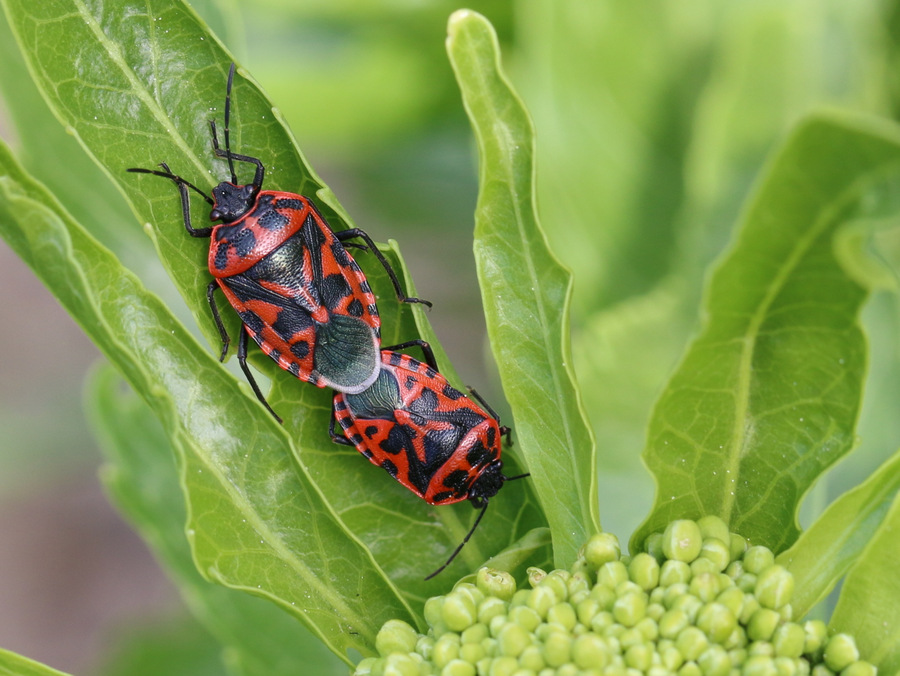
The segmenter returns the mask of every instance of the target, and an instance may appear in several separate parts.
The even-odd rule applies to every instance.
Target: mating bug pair
[[[401,302],[432,304],[404,295],[396,275],[371,238],[359,228],[334,233],[309,198],[289,192],[261,190],[266,170],[260,159],[231,151],[229,127],[232,89],[235,67],[233,63],[228,75],[224,117],[224,148],[220,148],[215,122],[210,121],[214,154],[227,160],[231,179],[214,187],[211,196],[161,163],[161,170],[134,168],[127,171],[156,175],[173,181],[180,192],[184,225],[191,237],[210,237],[208,266],[213,278],[207,289],[207,298],[222,341],[221,361],[225,358],[230,342],[214,296],[218,287],[242,320],[237,351],[239,364],[259,400],[281,422],[266,400],[246,363],[249,336],[282,368],[302,380],[335,390],[331,436],[336,442],[353,445],[366,457],[431,505],[451,504],[467,499],[481,510],[471,530],[436,575],[455,558],[483,517],[489,500],[510,477],[502,476],[501,438],[510,431],[468,397],[451,386],[438,371],[429,347],[422,340],[381,349],[379,312],[369,282],[347,249],[351,246],[374,254],[386,271]],[[197,229],[191,223],[189,189],[200,195],[211,206],[210,219],[221,223]],[[235,161],[256,166],[252,184],[238,183]],[[422,347],[427,365],[395,350],[414,345]],[[345,435],[335,433],[334,420],[339,423]]]

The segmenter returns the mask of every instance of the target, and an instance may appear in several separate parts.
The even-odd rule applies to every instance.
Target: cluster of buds
[[[773,552],[762,546],[749,547],[745,539],[730,532],[722,519],[707,517],[698,521],[678,520],[647,540],[645,552],[623,557],[616,537],[605,533],[592,537],[570,571],[528,569],[529,588],[519,589],[510,574],[482,567],[473,582],[459,582],[449,594],[429,599],[424,607],[428,631],[424,636],[403,621],[391,620],[380,630],[375,643],[379,656],[360,661],[355,676],[735,676],[830,676],[875,676],[877,668],[861,659],[853,638],[845,634],[829,635],[823,621],[796,622],[792,615],[793,575],[775,562]]]

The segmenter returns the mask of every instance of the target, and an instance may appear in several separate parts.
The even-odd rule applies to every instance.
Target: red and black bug
[[[259,400],[280,420],[266,401],[246,363],[247,337],[252,337],[266,354],[299,379],[347,393],[361,392],[374,382],[380,370],[380,319],[370,284],[346,247],[371,250],[388,273],[400,301],[431,304],[427,301],[406,297],[392,268],[369,236],[357,228],[334,233],[309,198],[289,192],[262,190],[265,169],[261,159],[231,152],[229,133],[231,94],[235,68],[233,63],[228,76],[225,103],[224,149],[220,149],[215,122],[210,120],[214,156],[227,159],[231,178],[212,189],[212,197],[162,164],[162,170],[131,168],[129,172],[146,173],[172,180],[180,191],[184,224],[190,236],[211,238],[207,265],[214,278],[207,288],[207,298],[222,341],[221,361],[225,358],[230,342],[213,294],[218,286],[243,321],[238,344],[238,361]],[[196,191],[211,207],[210,220],[222,223],[198,229],[191,225],[189,189]],[[256,168],[252,184],[238,185],[234,161],[253,164]],[[365,245],[346,241],[355,238],[363,240]]]
[[[510,429],[500,425],[496,414],[472,391],[484,408],[450,385],[437,369],[433,354],[427,342],[418,340],[382,349],[381,370],[375,382],[363,392],[353,394],[335,393],[330,433],[335,442],[353,446],[374,464],[384,468],[394,479],[431,505],[446,505],[468,500],[481,511],[465,538],[445,563],[426,579],[438,574],[453,560],[469,539],[486,511],[489,499],[497,493],[506,481],[527,476],[506,477],[502,474],[501,443],[503,436],[510,444]],[[413,346],[422,347],[427,363],[423,363],[396,350]],[[342,427],[343,436],[335,432],[335,420]]]

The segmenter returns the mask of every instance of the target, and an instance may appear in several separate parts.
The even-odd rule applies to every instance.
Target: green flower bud
[[[353,676],[370,676],[373,672],[373,666],[379,661],[373,657],[368,657],[360,661],[357,665],[353,673]]]
[[[742,561],[738,560],[731,562],[726,569],[725,572],[734,582],[741,577],[745,572]]]
[[[728,541],[730,552],[730,558],[735,561],[742,559],[749,547],[747,540],[738,534],[731,533]]]
[[[754,592],[757,576],[752,573],[746,572],[739,577],[739,578],[735,580],[736,585],[743,591],[750,593]]]
[[[718,573],[717,564],[711,560],[706,558],[699,557],[689,564],[693,578],[702,574],[709,574]]]
[[[758,655],[749,657],[742,668],[742,676],[779,676],[773,660],[771,657]]]
[[[420,636],[415,647],[415,652],[421,655],[426,660],[431,660],[432,655],[435,644],[435,639],[430,636]]]
[[[617,599],[614,604],[612,613],[616,621],[626,627],[633,627],[645,616],[647,607],[647,601],[646,597],[643,593],[629,592]]]
[[[537,567],[529,567],[526,571],[527,578],[529,583],[532,588],[536,587],[546,576],[547,572],[542,569]]]
[[[686,662],[677,672],[678,676],[702,676],[702,673],[698,665],[694,662]]]
[[[518,662],[514,657],[502,656],[493,660],[488,672],[488,676],[512,676],[519,667]]]
[[[600,611],[592,618],[590,626],[591,630],[599,634],[604,634],[607,629],[615,624],[615,621],[610,611]]]
[[[696,660],[709,646],[709,642],[705,634],[699,629],[695,627],[688,627],[681,631],[675,640],[675,644],[686,660]]]
[[[401,620],[388,620],[382,627],[376,636],[375,643],[376,649],[381,656],[386,656],[392,653],[409,653],[414,650],[418,639],[416,631],[408,624]]]
[[[712,515],[707,515],[697,520],[697,525],[699,528],[703,539],[712,538],[716,538],[723,542],[730,542],[730,534],[728,526],[720,517]]]
[[[712,645],[698,657],[697,662],[704,676],[729,676],[732,665],[727,651],[722,647],[718,645]]]
[[[452,593],[454,593],[467,596],[474,602],[476,606],[484,600],[485,596],[473,583],[459,581],[454,587]]]
[[[602,669],[608,664],[610,655],[606,643],[599,637],[593,634],[586,634],[575,639],[572,646],[572,658],[575,665],[582,669],[595,668]]]
[[[704,605],[697,614],[696,626],[704,632],[710,640],[716,643],[724,643],[737,626],[737,618],[725,605],[715,602]]]
[[[433,627],[438,624],[443,624],[442,613],[441,614],[444,598],[440,596],[427,599],[424,606],[424,617],[429,626]]]
[[[648,604],[647,611],[647,617],[652,619],[655,622],[659,620],[666,611],[666,608],[660,603],[652,602]]]
[[[529,632],[533,632],[538,626],[542,620],[541,616],[532,608],[528,606],[519,606],[510,610],[508,614],[508,621],[518,625]]]
[[[689,592],[703,602],[713,602],[721,591],[717,574],[710,572],[704,572],[694,577],[689,584]]]
[[[554,595],[558,602],[565,601],[568,597],[568,583],[572,576],[566,571],[558,571],[554,570],[547,574],[539,584],[540,587],[545,587],[549,588],[553,591]]]
[[[793,575],[781,566],[774,564],[758,574],[754,592],[761,605],[767,608],[778,609],[790,603],[794,589],[794,580]]]
[[[676,638],[690,623],[687,613],[680,609],[673,609],[666,612],[659,620],[659,632],[662,637],[672,639]]]
[[[820,620],[811,620],[804,623],[805,641],[803,653],[806,655],[813,655],[823,648],[827,639],[828,632],[825,623]]]
[[[777,612],[766,608],[760,608],[750,617],[750,621],[747,627],[747,633],[748,637],[755,641],[767,641],[772,638],[781,618]]]
[[[441,610],[441,617],[444,623],[451,631],[460,632],[473,624],[477,619],[476,604],[468,594],[459,592],[455,590],[445,597]]]
[[[518,658],[520,668],[529,669],[534,672],[538,672],[546,666],[541,648],[536,645],[532,645],[525,648]]]
[[[849,634],[840,633],[831,637],[826,643],[823,656],[824,662],[832,671],[839,672],[851,664],[859,659],[859,652],[853,638]]]
[[[441,672],[441,676],[476,676],[476,670],[475,665],[461,659],[454,659],[444,667]]]
[[[497,637],[497,647],[500,655],[512,657],[518,657],[527,646],[531,645],[532,641],[529,631],[517,624],[511,623],[507,623],[500,631]]]
[[[744,593],[744,599],[743,606],[740,613],[739,620],[741,624],[745,625],[749,624],[751,618],[756,611],[761,607],[757,599],[751,593]]]
[[[473,665],[486,656],[485,650],[480,643],[461,644],[459,654],[461,659]]]
[[[818,664],[814,666],[811,672],[811,676],[834,676],[833,672],[826,666],[823,664]]]
[[[496,638],[499,633],[502,629],[509,621],[508,615],[497,615],[489,620],[488,626],[491,637]]]
[[[667,587],[663,597],[663,604],[667,609],[671,609],[679,599],[688,594],[688,585],[684,583],[678,583]]]
[[[632,627],[624,630],[618,637],[622,649],[626,650],[633,645],[641,644],[645,642],[643,635],[637,628]]]
[[[724,589],[717,597],[716,601],[727,607],[736,617],[740,616],[743,607],[744,599],[744,593],[736,587],[732,586]]]
[[[660,575],[660,565],[654,557],[646,553],[638,553],[633,558],[628,568],[632,580],[645,591],[649,591],[658,586]]]
[[[844,668],[841,673],[841,676],[877,676],[877,668],[871,663],[863,661],[856,661]]]
[[[731,562],[730,550],[725,541],[716,537],[704,537],[700,555],[700,559],[710,561],[714,566],[716,572],[721,572],[725,570]]]
[[[614,590],[618,598],[629,593],[633,593],[644,594],[644,591],[641,586],[630,580],[627,580],[617,585]]]
[[[477,623],[468,628],[461,633],[460,640],[462,644],[472,644],[479,643],[489,636],[488,626],[480,623]]]
[[[648,670],[652,662],[653,650],[650,644],[644,643],[640,643],[629,647],[626,651],[625,656],[625,662],[628,667],[639,670],[642,672]]]
[[[518,589],[513,595],[512,599],[509,602],[509,606],[510,608],[518,606],[525,605],[530,597],[531,593],[531,589]]]
[[[621,551],[618,540],[613,534],[607,533],[601,533],[592,537],[585,546],[584,551],[585,559],[592,570],[597,571],[605,564],[619,559]]]
[[[600,603],[594,598],[590,597],[578,603],[576,607],[576,613],[578,621],[587,627],[589,627],[593,618],[600,610]]]
[[[550,608],[547,614],[547,622],[561,625],[570,632],[573,630],[577,620],[575,609],[568,603],[559,603]]]
[[[671,609],[679,609],[684,611],[692,624],[695,620],[698,612],[704,603],[695,596],[686,594],[675,601]]]
[[[798,670],[797,661],[788,657],[780,656],[776,656],[774,659],[774,664],[777,670],[778,676],[796,676]]]
[[[543,646],[543,653],[544,659],[547,665],[553,667],[560,667],[570,661],[571,657],[571,650],[573,642],[572,638],[566,634],[561,632],[555,632],[549,636]]]
[[[636,624],[634,628],[639,632],[645,642],[655,642],[659,635],[659,630],[658,623],[650,617],[645,617]]]
[[[742,560],[745,570],[749,572],[757,575],[774,564],[774,554],[767,547],[761,546],[755,546],[749,548],[745,553]]]
[[[604,564],[599,568],[597,576],[598,580],[598,584],[602,584],[614,590],[620,583],[629,581],[627,566],[620,561],[613,561]]]
[[[481,643],[482,648],[486,656],[492,658],[498,655],[497,639],[490,637],[484,639]]]
[[[526,606],[534,610],[543,620],[551,607],[560,601],[552,587],[539,585],[531,591],[531,594],[526,602]]]
[[[611,610],[616,599],[616,595],[613,588],[598,583],[591,591],[591,597],[597,600],[601,610]]]
[[[778,627],[773,635],[772,640],[776,655],[796,659],[802,655],[805,642],[805,633],[802,627],[796,623],[789,622]]]
[[[662,548],[663,537],[662,533],[657,532],[649,535],[644,544],[644,550],[660,563],[665,560],[665,555]]]
[[[662,665],[671,672],[679,669],[684,664],[684,657],[673,643],[668,645],[659,645],[657,649],[660,656],[660,660]]]
[[[748,648],[748,654],[751,656],[764,656],[774,658],[775,656],[774,646],[770,641],[762,640],[758,640],[751,643]]]
[[[476,573],[476,587],[487,597],[495,597],[505,601],[509,601],[517,590],[514,578],[508,572],[492,569],[487,567],[483,567]]]
[[[702,534],[696,522],[689,520],[677,520],[670,523],[663,534],[663,552],[667,558],[688,563],[696,559],[702,549]]]
[[[567,582],[568,594],[569,599],[574,601],[575,596],[581,593],[588,594],[592,587],[592,583],[586,574],[582,573],[574,573]]]
[[[554,672],[555,676],[579,676],[577,667],[573,664],[565,664],[560,667]],[[526,674],[522,674],[522,676],[527,676]]]
[[[458,658],[460,645],[457,637],[452,634],[445,634],[438,639],[434,646],[432,654],[432,661],[437,668],[441,669],[451,661]]]
[[[389,655],[385,658],[383,670],[384,676],[420,676],[419,663],[410,655],[398,653],[394,653]]]
[[[499,615],[505,615],[507,611],[507,603],[499,598],[489,596],[478,606],[477,615],[477,621],[482,624],[488,625],[490,620]]]

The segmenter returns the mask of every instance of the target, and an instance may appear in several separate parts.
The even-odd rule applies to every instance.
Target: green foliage
[[[447,591],[448,580],[489,560],[521,577],[527,564],[568,568],[599,523],[627,533],[643,517],[633,541],[636,550],[672,520],[720,516],[731,530],[773,550],[796,580],[795,617],[810,610],[844,579],[831,629],[855,634],[864,656],[888,673],[898,668],[895,633],[900,597],[895,574],[898,491],[896,399],[900,374],[893,296],[872,289],[893,288],[900,251],[895,227],[900,197],[900,131],[890,122],[854,114],[820,113],[795,124],[813,103],[834,102],[873,113],[894,96],[878,77],[892,50],[879,51],[873,2],[854,7],[682,4],[536,1],[515,4],[481,2],[500,30],[511,78],[501,72],[498,40],[486,18],[468,10],[452,15],[446,47],[458,86],[433,63],[450,5],[408,11],[398,24],[389,3],[282,3],[271,0],[243,18],[225,4],[173,1],[97,3],[1,1],[15,39],[0,40],[0,83],[20,147],[0,150],[0,232],[115,366],[128,388],[107,367],[96,372],[87,395],[89,415],[108,459],[102,475],[112,499],[163,562],[195,617],[224,648],[222,661],[235,674],[294,674],[299,663],[330,674],[375,651],[376,631],[389,618],[425,629],[425,599]],[[207,243],[185,235],[176,191],[168,181],[123,171],[162,162],[206,190],[227,176],[226,164],[212,154],[207,120],[220,117],[230,45],[244,46],[241,23],[274,35],[268,58],[253,39],[245,44],[269,98],[239,65],[233,100],[232,147],[264,159],[267,186],[313,196],[335,230],[355,225],[298,149],[285,119],[315,144],[330,138],[337,157],[354,151],[355,177],[368,186],[366,220],[433,253],[436,268],[472,212],[462,108],[470,117],[480,162],[474,259],[488,335],[516,444],[503,452],[508,474],[530,470],[532,478],[506,486],[447,577],[423,581],[467,532],[475,513],[468,505],[432,509],[328,437],[329,394],[295,380],[254,350],[254,365],[271,383],[269,400],[286,421],[278,427],[245,385],[217,362],[219,337],[205,301]],[[436,346],[442,371],[463,386],[431,325],[445,312],[398,305],[384,272],[363,252],[358,257],[378,296],[385,344],[421,336]],[[0,669],[22,674],[56,673],[10,653],[0,653]],[[297,68],[284,64],[287,30],[303,29]],[[394,241],[383,248],[413,294],[415,287]],[[422,165],[440,170],[440,188],[422,189]],[[703,272],[734,231],[733,241],[703,288]],[[650,483],[638,459],[642,443],[657,495],[648,515]],[[452,260],[452,291],[465,291],[465,267]],[[318,51],[333,57],[313,68],[303,54]],[[810,493],[808,528],[800,532],[801,506]],[[195,199],[194,222],[207,221],[206,205]],[[361,68],[366,86],[354,87],[350,77]],[[239,326],[230,311],[224,319],[232,336]],[[416,274],[422,296],[434,280]],[[205,348],[188,332],[195,325],[206,339]],[[534,127],[512,81],[537,119]],[[762,158],[786,135],[767,165]],[[842,459],[840,477],[825,472]]]

